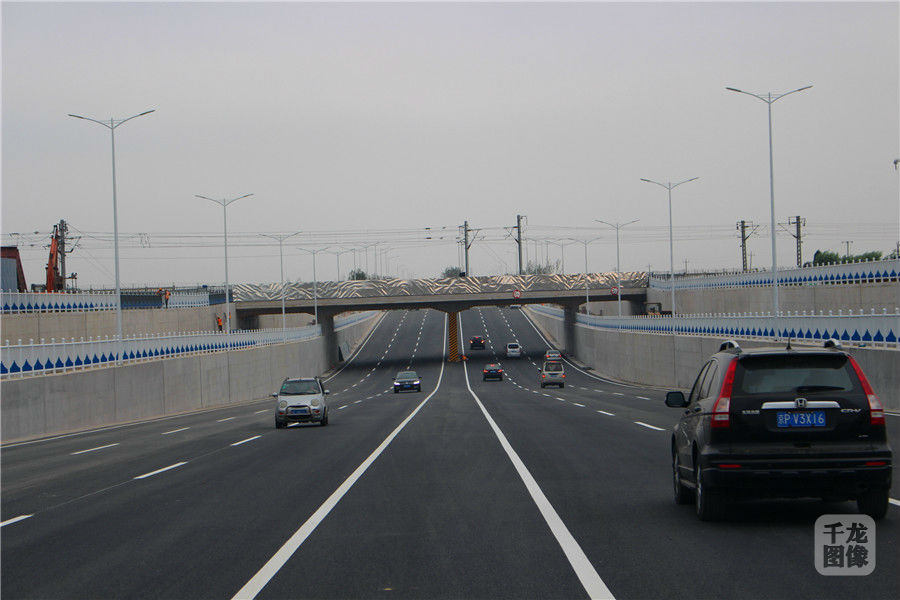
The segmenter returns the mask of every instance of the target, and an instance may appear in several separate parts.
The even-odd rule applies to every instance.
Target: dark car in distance
[[[713,520],[724,516],[730,500],[741,498],[783,498],[816,497],[829,501],[856,500],[859,511],[877,519],[884,517],[888,509],[893,453],[887,441],[883,407],[858,363],[832,339],[822,348],[763,348],[744,350],[729,340],[703,365],[687,398],[682,392],[668,392],[665,404],[684,410],[672,433],[671,450],[674,496],[678,504],[694,503],[700,520]]]
[[[484,339],[480,336],[473,336],[470,340],[470,350],[479,349],[485,349],[485,343]]]
[[[503,382],[503,370],[499,364],[494,363],[490,363],[485,366],[483,370],[483,381],[487,381],[489,379],[496,379]]]
[[[412,371],[402,371],[394,378],[393,389],[394,393],[398,393],[401,391],[414,391],[421,392],[421,382],[416,372]]]

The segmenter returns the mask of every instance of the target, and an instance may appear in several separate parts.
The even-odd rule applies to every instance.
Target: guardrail
[[[896,308],[889,314],[885,308],[882,313],[847,312],[810,314],[804,312],[785,312],[776,317],[770,314],[754,313],[711,314],[668,316],[593,316],[577,314],[576,323],[596,328],[637,333],[721,337],[759,340],[790,339],[802,343],[817,343],[827,339],[834,338],[849,346],[870,347],[894,350],[900,349],[898,338],[900,331],[900,309]],[[540,305],[531,305],[531,309],[560,319],[563,314],[562,309]]]
[[[130,364],[167,358],[232,350],[240,350],[314,338],[321,335],[320,326],[314,325],[305,327],[282,329],[278,328],[250,331],[236,331],[229,334],[221,332],[200,332],[184,334],[162,334],[146,336],[126,336],[120,344],[115,338],[64,339],[34,342],[0,346],[0,378],[21,377],[73,372],[89,368],[112,366],[119,363]],[[336,328],[348,326],[372,316],[374,312],[365,312],[334,320]]]
[[[105,292],[0,292],[0,308],[4,314],[48,312],[85,312],[115,310],[117,305],[115,293]]]
[[[831,285],[835,284],[893,282],[900,280],[900,258],[886,260],[852,262],[786,269],[779,269],[777,273],[779,286]],[[755,271],[713,275],[675,277],[674,286],[676,290],[722,288],[759,287],[772,286],[773,279],[770,271]],[[670,280],[666,276],[660,277],[655,275],[650,277],[649,286],[654,289],[670,290]]]

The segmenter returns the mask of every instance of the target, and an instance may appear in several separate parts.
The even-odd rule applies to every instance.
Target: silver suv
[[[540,381],[541,389],[548,385],[557,385],[561,388],[565,388],[565,372],[563,362],[556,360],[549,360],[544,362],[542,368],[539,369],[541,379]]]
[[[275,428],[285,428],[289,422],[316,422],[323,426],[328,425],[328,409],[325,397],[328,393],[324,388],[319,378],[288,378],[283,381],[279,392],[271,395],[276,399],[275,416]]]

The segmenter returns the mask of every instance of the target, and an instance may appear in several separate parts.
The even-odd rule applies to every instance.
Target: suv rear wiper
[[[797,392],[822,391],[829,391],[844,390],[844,388],[840,386],[818,385],[806,385],[802,386],[798,386],[796,389]]]

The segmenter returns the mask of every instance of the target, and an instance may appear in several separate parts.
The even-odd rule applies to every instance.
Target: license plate
[[[822,427],[826,426],[825,411],[799,412],[795,412],[779,411],[777,414],[777,426],[780,428],[799,428]]]
[[[308,414],[308,409],[304,408],[296,408],[290,410],[290,414]]]

